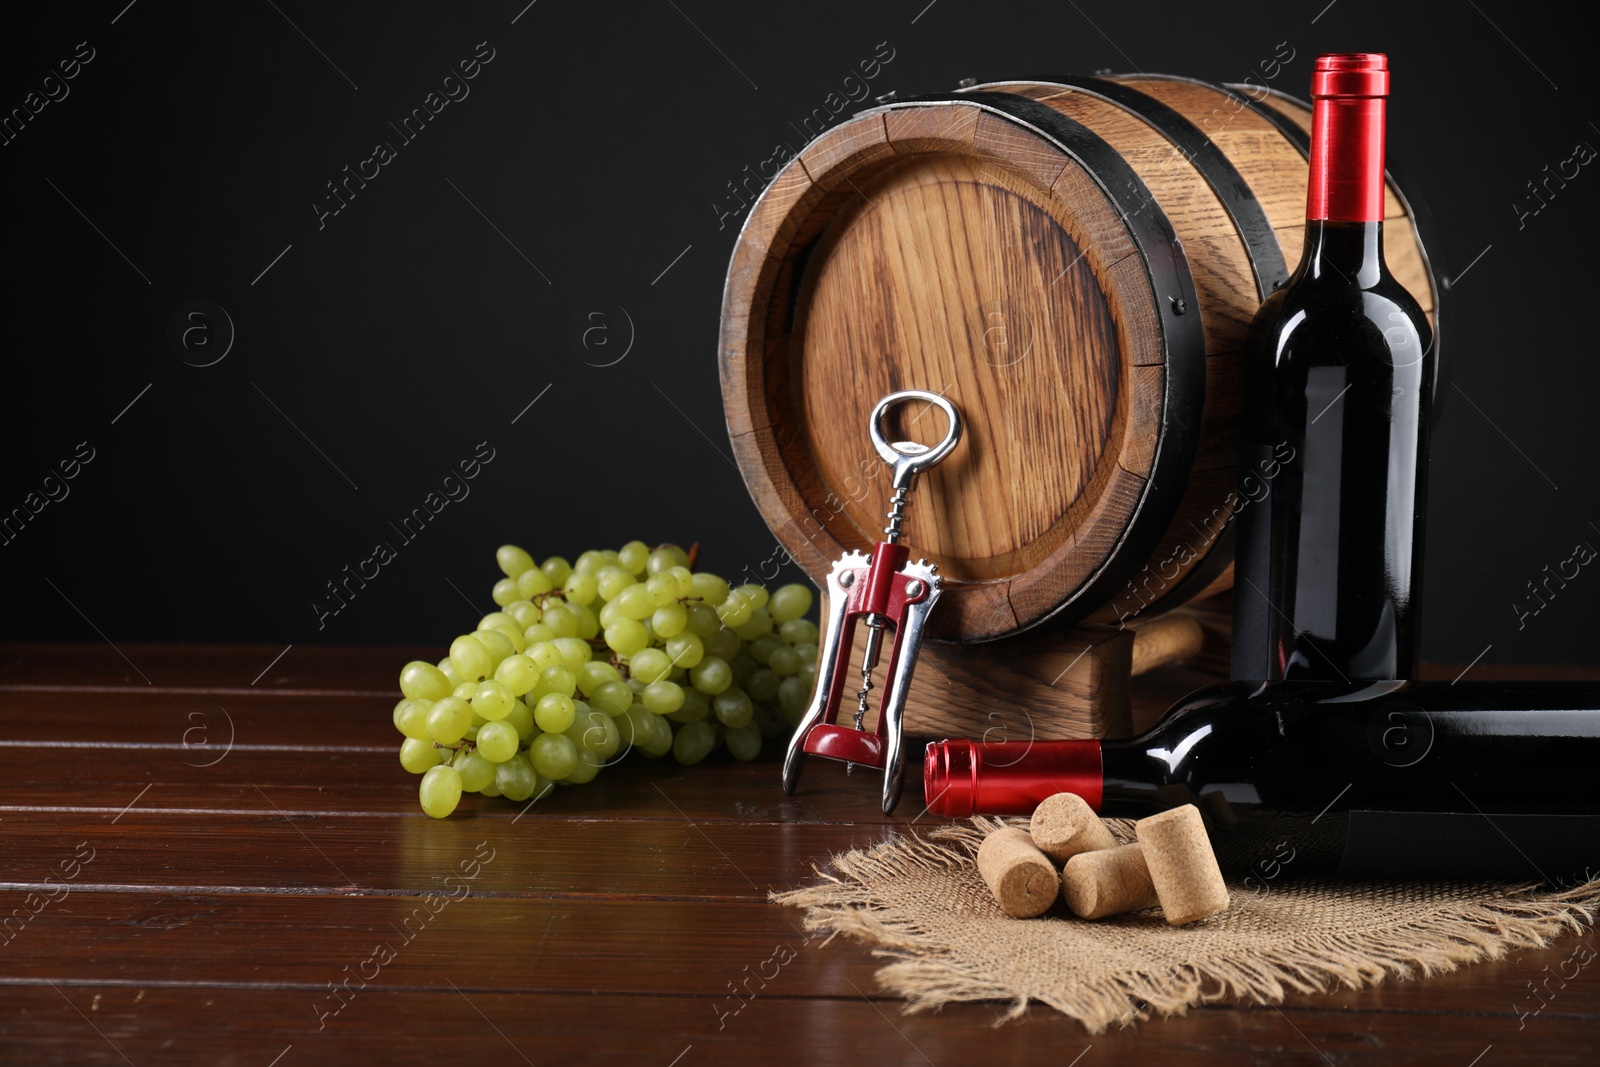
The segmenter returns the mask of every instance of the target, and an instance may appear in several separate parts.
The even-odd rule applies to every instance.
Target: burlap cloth
[[[835,856],[816,885],[770,895],[773,901],[806,909],[805,926],[830,938],[842,933],[876,945],[873,954],[893,959],[876,975],[883,989],[905,998],[907,1013],[931,1009],[951,1001],[994,1000],[1011,1002],[996,1024],[1021,1014],[1034,1000],[1079,1020],[1091,1034],[1155,1015],[1183,1014],[1192,1004],[1225,1000],[1276,1004],[1290,991],[1317,992],[1452,971],[1465,964],[1502,957],[1514,949],[1541,947],[1558,934],[1583,931],[1600,905],[1600,878],[1565,890],[1526,885],[1443,882],[1362,882],[1296,877],[1269,865],[1246,882],[1230,880],[1231,907],[1219,916],[1184,927],[1170,927],[1157,909],[1090,922],[1075,918],[1059,903],[1040,919],[1013,919],[1001,912],[977,870],[974,857],[984,835],[993,828],[1027,821],[978,819]],[[1118,840],[1133,840],[1130,820],[1106,820]]]

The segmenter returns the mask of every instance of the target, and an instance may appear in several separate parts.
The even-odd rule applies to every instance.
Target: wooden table
[[[776,759],[686,767],[631,758],[583,787],[563,788],[533,807],[475,797],[442,823],[418,812],[414,779],[398,766],[390,711],[405,650],[278,648],[103,645],[0,645],[0,737],[9,758],[0,786],[4,932],[0,936],[0,1062],[11,1064],[401,1065],[468,1056],[493,1064],[626,1062],[637,1067],[693,1067],[713,1063],[985,1064],[1437,1062],[1458,1067],[1595,1062],[1600,1033],[1600,968],[1588,968],[1532,1016],[1529,983],[1553,972],[1579,939],[1425,980],[1320,996],[1293,995],[1280,1007],[1212,1007],[1096,1037],[1047,1008],[996,1029],[997,1005],[968,1003],[913,1017],[875,988],[875,959],[859,944],[806,939],[796,911],[766,902],[767,890],[805,884],[832,853],[927,825],[916,781],[892,820],[878,812],[875,781],[816,763],[793,800],[780,792]],[[1141,700],[1165,700],[1194,679],[1173,673],[1142,683]]]

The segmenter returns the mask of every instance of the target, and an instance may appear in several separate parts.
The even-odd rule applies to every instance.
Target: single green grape
[[[592,575],[609,562],[604,552],[592,549],[581,553],[577,560],[572,563],[572,572],[578,574],[588,574]]]
[[[653,714],[666,715],[678,710],[683,706],[685,698],[683,688],[674,682],[661,679],[647,685],[640,697],[642,703]]]
[[[449,657],[454,675],[461,681],[477,681],[492,675],[496,663],[487,647],[475,633],[457,637],[451,644]]]
[[[603,761],[613,757],[621,746],[621,734],[619,728],[611,717],[599,712],[587,711],[580,715],[577,722],[583,726],[581,737],[577,742],[583,750],[593,754]]]
[[[561,664],[575,673],[591,661],[592,650],[588,642],[577,637],[560,637],[553,642],[561,658]]]
[[[491,661],[491,668],[485,675],[492,675],[492,668],[508,656],[516,653],[516,648],[505,635],[496,630],[477,631],[474,635],[475,639],[488,651]]]
[[[479,792],[495,779],[495,763],[481,753],[481,750],[464,749],[457,753],[450,765],[460,774],[462,792]]]
[[[755,610],[753,601],[735,591],[721,604],[716,609],[717,616],[723,625],[731,629],[737,629],[750,621]]]
[[[617,606],[617,610],[624,618],[640,621],[650,616],[659,606],[647,585],[633,584],[622,590],[614,602]]]
[[[672,665],[672,661],[666,652],[658,648],[647,647],[634,654],[628,661],[629,674],[648,685],[665,677]]]
[[[506,658],[496,667],[494,678],[506,687],[512,696],[519,697],[530,691],[537,682],[539,670],[528,656],[520,653]]]
[[[553,641],[556,637],[555,631],[541,621],[528,627],[524,630],[525,650],[537,644]]]
[[[438,765],[426,770],[419,786],[419,801],[424,812],[433,818],[444,819],[458,807],[462,792],[461,776],[452,766]]]
[[[800,619],[809,612],[813,602],[813,593],[811,587],[798,583],[784,585],[772,593],[768,607],[774,621],[780,625]]]
[[[814,686],[817,669],[817,663],[813,660],[802,664],[796,677],[802,682],[805,690],[809,693]]]
[[[707,654],[727,660],[734,658],[741,650],[742,642],[736,633],[730,629],[720,628],[715,632],[702,640]]]
[[[466,681],[455,672],[455,668],[448,655],[435,665],[445,677],[452,687]]]
[[[683,631],[687,625],[688,613],[682,604],[673,601],[656,609],[650,617],[650,626],[657,636],[665,640],[677,635]]]
[[[810,697],[810,689],[797,677],[786,677],[780,683],[778,696],[779,702],[786,720],[790,725],[796,725],[808,705]]]
[[[552,692],[540,698],[533,710],[534,721],[542,731],[549,733],[561,733],[569,729],[574,720],[576,705],[570,696]]]
[[[402,693],[409,698],[433,701],[448,695],[453,687],[448,678],[439,668],[424,661],[411,661],[404,666],[401,672],[399,682]]]
[[[432,767],[439,765],[441,750],[436,748],[431,741],[408,737],[401,745],[399,755],[400,763],[405,770],[414,774],[422,774]]]
[[[548,580],[552,583],[552,587],[563,584],[570,575],[572,566],[561,556],[552,556],[544,561],[540,568]]]
[[[747,762],[756,758],[761,750],[763,737],[760,727],[753,721],[740,726],[728,728],[724,734],[724,740],[730,753],[735,759]]]
[[[706,653],[706,647],[702,638],[696,633],[687,630],[665,641],[665,651],[671,663],[676,667],[691,669],[700,663]]]
[[[611,716],[623,714],[634,702],[634,695],[630,686],[620,680],[603,682],[595,689],[590,698],[590,703],[597,709]]]
[[[537,773],[524,755],[516,754],[495,767],[494,782],[504,797],[515,802],[525,801],[534,796],[539,784]]]
[[[535,720],[532,712],[525,703],[520,700],[514,700],[512,710],[503,721],[512,726],[516,731],[520,740],[525,741],[531,736],[535,728]]]
[[[576,637],[587,642],[596,637],[600,629],[596,614],[589,605],[572,605],[568,608],[573,614],[576,621]]]
[[[602,760],[585,750],[579,750],[578,757],[572,770],[560,784],[565,785],[585,784],[593,780],[602,765]]]
[[[566,660],[559,645],[555,644],[556,638],[550,641],[537,643],[529,646],[525,654],[532,663],[537,672],[541,673],[551,667],[565,665]]]
[[[480,791],[480,795],[487,797],[495,797],[501,795],[497,779],[495,779],[486,784]]]
[[[517,753],[519,739],[515,729],[504,721],[491,721],[481,728],[476,739],[476,751],[491,763],[501,763]]]
[[[500,569],[507,577],[516,578],[537,565],[530,554],[520,547],[512,544],[505,544],[496,549],[496,560]]]
[[[717,734],[709,723],[702,721],[684,724],[676,732],[672,748],[675,760],[682,765],[693,765],[703,760],[711,751],[715,744]]]
[[[546,607],[541,621],[552,630],[557,637],[576,637],[578,630],[577,618],[573,610],[563,603],[555,603]]]
[[[798,644],[791,646],[796,654],[800,657],[802,666],[808,663],[815,663],[818,656],[819,650],[816,644]]]
[[[545,669],[541,674],[541,678],[536,690],[541,697],[547,693],[557,693],[571,698],[576,692],[576,680],[575,673],[563,665],[557,665]]]
[[[781,679],[775,672],[767,668],[762,668],[753,673],[745,687],[752,700],[761,703],[769,702],[777,698],[780,683]]]
[[[427,716],[433,705],[433,701],[405,698],[397,709],[395,720],[396,726],[405,737],[432,742],[426,726]]]
[[[644,573],[648,564],[650,550],[644,542],[635,540],[628,543],[618,550],[619,564],[630,576],[636,576]]]
[[[715,609],[702,602],[686,603],[687,616],[686,632],[691,632],[703,638],[707,637],[721,629],[722,624],[716,613]]]
[[[655,607],[659,608],[676,601],[677,597],[677,581],[668,570],[651,576],[644,584],[646,591],[653,601]]]
[[[503,578],[496,581],[492,589],[492,598],[496,604],[504,606],[521,597],[517,581],[512,578]]]
[[[570,604],[584,605],[594,600],[597,594],[597,581],[595,575],[587,571],[575,571],[564,585],[564,598]]]
[[[514,624],[515,620],[509,613],[502,611],[488,613],[480,618],[475,628],[476,631],[491,629],[503,623]]]
[[[700,598],[709,608],[714,608],[727,598],[730,588],[729,583],[719,576],[713,573],[702,571],[692,575],[692,595]]]
[[[463,738],[472,721],[474,711],[471,704],[452,695],[434,703],[426,718],[427,731],[430,738],[440,744],[453,745]]]
[[[798,673],[802,662],[801,657],[792,647],[784,647],[773,652],[769,658],[768,665],[773,672],[781,677],[791,677]]]
[[[732,671],[726,660],[716,656],[707,656],[694,668],[690,671],[690,679],[693,687],[709,696],[713,696],[726,690],[732,685]]]
[[[517,581],[518,592],[521,597],[530,600],[549,592],[555,587],[549,576],[542,570],[536,567],[519,575]]]
[[[502,720],[510,714],[516,694],[504,683],[492,679],[479,683],[472,701],[473,709],[485,720],[491,722]]]
[[[492,631],[505,637],[511,644],[513,653],[520,653],[526,646],[526,639],[523,630],[512,622],[505,622],[492,627]]]
[[[780,626],[778,632],[783,641],[791,645],[814,644],[818,642],[820,634],[817,624],[807,619],[802,618],[785,621]]]
[[[531,764],[541,777],[559,781],[567,777],[572,771],[577,762],[578,750],[571,740],[562,733],[543,733],[532,740],[528,751]]]
[[[604,636],[606,645],[620,656],[631,657],[649,644],[649,635],[643,624],[630,618],[622,618],[605,629]]]
[[[759,583],[748,583],[738,587],[734,592],[751,601],[753,609],[758,610],[764,609],[768,606],[770,599],[770,592],[765,586]]]
[[[606,566],[597,575],[597,594],[604,601],[614,600],[625,588],[636,583],[635,576],[622,566]]]
[[[715,716],[725,727],[738,728],[750,723],[754,715],[754,705],[747,693],[738,687],[731,687],[714,697],[712,703]]]
[[[528,627],[540,621],[542,613],[539,608],[526,599],[519,599],[505,606],[505,612],[524,633]]]
[[[680,547],[674,544],[661,544],[648,556],[646,569],[649,574],[653,575],[674,566],[686,566],[688,562],[687,553]]]

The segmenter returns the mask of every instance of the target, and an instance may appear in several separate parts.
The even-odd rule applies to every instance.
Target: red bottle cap
[[[1313,114],[1307,208],[1307,219],[1381,223],[1384,216],[1384,174],[1386,102],[1390,87],[1386,55],[1379,53],[1340,53],[1318,56],[1312,77]]]
[[[1313,73],[1311,90],[1313,98],[1324,97],[1387,97],[1389,93],[1389,74],[1386,55],[1381,53],[1334,53],[1317,57]]]

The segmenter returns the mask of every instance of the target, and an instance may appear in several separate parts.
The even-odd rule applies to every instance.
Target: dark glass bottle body
[[[951,741],[930,744],[924,779],[931,810],[949,815],[1026,813],[1053,792],[1078,791],[1105,816],[1140,817],[1188,802],[1205,814],[1223,865],[1237,871],[1285,840],[1300,858],[1300,872],[1395,877],[1500,877],[1559,880],[1584,871],[1600,872],[1600,799],[1593,773],[1600,760],[1600,683],[1379,681],[1360,683],[1284,682],[1265,686],[1234,682],[1209,687],[1186,698],[1144,735],[1129,740],[1013,742],[985,745]]]
[[[1244,354],[1237,514],[1233,678],[1249,681],[1394,679],[1414,676],[1420,603],[1429,403],[1435,378],[1433,332],[1415,299],[1390,274],[1383,255],[1386,114],[1390,83],[1387,57],[1379,53],[1329,53],[1314,62],[1305,241],[1299,265],[1283,287],[1269,296],[1254,318]]]
[[[1414,674],[1420,604],[1429,402],[1434,375],[1432,330],[1416,299],[1389,274],[1382,255],[1382,221],[1356,221],[1308,220],[1302,261],[1286,286],[1269,296],[1254,321],[1245,355],[1235,585],[1234,677],[1243,680],[1317,679],[1334,681],[1403,678]]]

